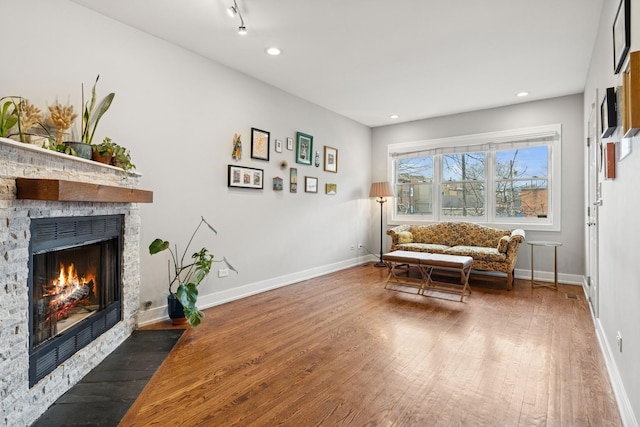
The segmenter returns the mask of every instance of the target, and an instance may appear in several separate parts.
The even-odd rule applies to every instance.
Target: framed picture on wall
[[[301,164],[310,165],[312,164],[313,150],[313,136],[303,133],[297,131],[296,150],[296,162]]]
[[[297,168],[290,168],[290,192],[293,193],[297,193],[297,185],[298,181]]]
[[[613,23],[613,38],[614,72],[617,75],[621,70],[629,51],[631,42],[630,26],[630,4],[631,0],[621,0]]]
[[[228,165],[228,187],[246,188],[253,189],[263,189],[263,177],[264,173],[262,169],[251,168],[233,165]]]
[[[266,131],[254,128],[251,128],[251,158],[256,159],[269,161],[270,133]]]
[[[312,177],[306,176],[305,179],[305,192],[312,193],[317,193],[318,191],[318,178],[316,177]]]
[[[336,148],[325,146],[324,149],[324,171],[330,172],[337,173],[338,169],[338,151]]]

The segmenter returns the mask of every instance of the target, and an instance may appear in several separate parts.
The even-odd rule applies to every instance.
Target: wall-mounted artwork
[[[270,135],[270,133],[266,131],[254,128],[251,128],[251,158],[256,159],[269,161]]]
[[[263,189],[263,177],[264,173],[262,169],[251,168],[233,165],[228,165],[228,187],[246,188],[255,189]]]
[[[616,99],[616,93],[614,88],[612,87],[606,89],[604,98],[601,105],[601,138],[607,138],[611,136],[615,130],[617,126]]]
[[[316,177],[312,177],[306,176],[305,179],[305,192],[312,193],[317,193],[318,191],[318,178]]]
[[[337,173],[338,169],[338,151],[336,148],[325,146],[324,149],[324,171],[330,172]]]
[[[297,175],[297,168],[290,168],[290,192],[292,193],[296,193],[297,191],[298,176]]]
[[[232,159],[235,160],[241,160],[242,148],[241,135],[239,134],[234,134],[233,144]]]
[[[310,165],[312,164],[313,150],[313,136],[299,132],[297,132],[296,151],[296,162],[301,164]]]
[[[276,191],[282,191],[283,189],[283,179],[280,177],[274,177],[273,180],[273,190]]]
[[[326,183],[325,186],[325,193],[328,195],[336,195],[337,193],[337,184],[333,183]]]
[[[613,25],[613,38],[614,72],[616,75],[620,72],[624,63],[630,48],[631,40],[631,36],[630,31],[631,27],[630,22],[630,4],[631,0],[620,0],[620,1]]]

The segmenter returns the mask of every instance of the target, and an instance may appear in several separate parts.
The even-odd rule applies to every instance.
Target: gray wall
[[[583,132],[582,95],[578,94],[540,101],[528,102],[515,105],[381,127],[373,128],[373,157],[372,180],[387,180],[387,148],[388,144],[426,140],[561,123],[562,127],[562,200],[561,208],[562,216],[562,227],[560,232],[526,230],[527,240],[548,240],[559,241],[564,244],[559,250],[558,268],[560,281],[581,284],[584,267],[584,245],[583,214],[584,196],[582,192],[575,189],[583,187]],[[553,250],[544,251],[539,248],[536,252],[536,271],[541,271],[544,277],[553,277]],[[516,268],[516,277],[530,277],[530,248],[524,244],[520,250]]]
[[[141,301],[152,301],[152,309],[141,314],[141,321],[146,322],[166,315],[166,257],[149,257],[145,248],[157,236],[183,246],[203,214],[218,230],[218,236],[212,239],[204,234],[195,244],[209,244],[216,257],[226,256],[241,274],[219,279],[215,273],[201,288],[201,303],[211,305],[355,264],[367,255],[364,250],[350,250],[351,245],[368,242],[370,204],[367,193],[370,180],[369,164],[371,156],[371,129],[196,55],[107,18],[65,0],[30,0],[17,2],[2,1],[2,16],[25,17],[3,21],[3,33],[11,36],[11,48],[5,51],[0,69],[0,95],[22,95],[44,110],[56,100],[72,103],[79,112],[81,82],[87,94],[97,74],[101,75],[97,90],[100,97],[111,91],[117,93],[112,106],[99,125],[97,139],[107,136],[130,149],[138,171],[143,174],[141,187],[154,191],[154,204],[141,205],[142,232],[141,271]],[[336,175],[315,167],[295,164],[294,151],[274,152],[273,139],[295,138],[296,130],[314,135],[314,151],[328,145],[339,149],[339,171]],[[233,133],[242,133],[243,156],[239,164],[265,170],[265,190],[227,189],[227,165],[231,163]],[[272,132],[271,162],[250,159],[251,126]],[[279,168],[281,160],[298,167],[299,193],[289,194],[288,171]],[[319,177],[319,194],[305,193],[303,183],[305,175]],[[285,178],[285,191],[276,192],[270,187],[274,176]],[[324,195],[324,183],[337,183],[338,195]],[[258,53],[255,66],[274,59]]]
[[[630,414],[626,425],[637,425],[640,415],[640,327],[640,263],[638,259],[638,244],[636,240],[640,235],[638,183],[640,183],[640,135],[631,139],[632,150],[629,156],[616,163],[616,179],[602,182],[602,195],[603,205],[599,211],[599,316],[596,320],[596,327],[603,345],[612,380],[623,414]],[[605,88],[621,86],[621,75],[613,75],[613,52],[611,36],[611,28],[619,1],[605,1],[585,89],[584,104],[584,126],[586,130],[592,101],[596,98],[599,107]],[[632,20],[632,36],[631,51],[640,50],[640,0],[631,0]],[[618,351],[616,336],[619,331],[623,336],[623,352]],[[621,135],[615,134],[609,141],[617,141]],[[640,100],[634,98],[635,108],[640,107]]]

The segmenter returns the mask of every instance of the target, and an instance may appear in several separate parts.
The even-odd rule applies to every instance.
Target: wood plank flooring
[[[177,426],[518,426],[617,426],[621,423],[588,308],[580,287],[561,285],[558,292],[547,288],[530,289],[528,281],[517,280],[513,291],[508,291],[500,284],[471,281],[472,293],[462,304],[452,295],[434,298],[415,295],[415,288],[404,292],[383,289],[387,270],[367,264],[208,309],[200,327],[187,330],[119,425],[124,426],[172,425]],[[579,300],[566,299],[566,293],[579,294]],[[152,327],[166,328],[163,322]]]

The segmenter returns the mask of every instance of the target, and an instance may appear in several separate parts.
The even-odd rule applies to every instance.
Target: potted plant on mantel
[[[187,323],[193,327],[198,326],[205,314],[197,308],[198,286],[209,274],[214,262],[223,262],[227,268],[237,273],[236,269],[231,266],[225,258],[219,261],[214,261],[214,255],[205,247],[192,254],[190,258],[186,259],[188,249],[199,230],[204,224],[217,236],[217,232],[202,216],[200,222],[191,236],[181,256],[179,254],[177,244],[172,251],[168,241],[157,238],[149,245],[149,253],[153,255],[168,249],[172,259],[168,260],[168,279],[169,283],[168,306],[169,316],[174,324]],[[177,288],[173,290],[175,283]]]
[[[57,151],[63,151],[69,154],[73,154],[86,159],[91,159],[93,150],[91,146],[99,121],[109,108],[116,93],[110,93],[106,96],[96,105],[96,87],[100,76],[98,75],[92,88],[90,101],[85,103],[84,94],[84,87],[82,84],[82,116],[81,120],[79,141],[61,141],[63,134],[70,128],[72,123],[78,115],[73,112],[73,106],[63,106],[57,103],[50,107],[49,123],[56,129],[56,144],[53,148]]]
[[[92,155],[93,160],[106,164],[110,164],[121,168],[126,171],[135,169],[135,165],[132,163],[129,151],[124,147],[112,141],[110,137],[105,137],[101,143],[92,145],[93,152]]]

